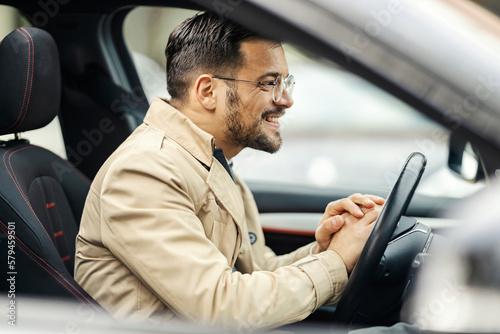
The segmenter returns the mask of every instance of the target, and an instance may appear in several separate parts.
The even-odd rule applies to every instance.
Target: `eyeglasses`
[[[289,74],[285,79],[281,75],[277,76],[274,82],[267,82],[244,80],[224,77],[218,76],[212,76],[212,78],[226,80],[254,83],[265,86],[273,86],[272,97],[274,102],[279,102],[282,96],[284,89],[286,89],[289,95],[292,95],[295,82],[294,81],[294,76]]]

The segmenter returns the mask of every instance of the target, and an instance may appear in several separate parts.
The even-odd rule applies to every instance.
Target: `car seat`
[[[73,280],[75,241],[84,204],[90,185],[89,179],[66,161],[46,149],[30,144],[27,139],[20,139],[18,133],[43,127],[52,121],[59,112],[61,95],[61,77],[58,51],[54,39],[44,30],[37,28],[18,28],[5,37],[0,43],[0,135],[14,134],[15,139],[0,142],[0,259],[0,289],[6,291],[15,290],[15,294],[61,297],[68,297],[101,312],[100,306]]]

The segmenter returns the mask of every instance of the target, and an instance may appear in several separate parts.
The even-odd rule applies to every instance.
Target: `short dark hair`
[[[174,29],[170,36],[165,50],[167,77],[167,89],[172,99],[183,101],[193,80],[202,73],[211,73],[219,75],[225,75],[232,74],[245,63],[239,47],[243,41],[254,38],[263,38],[255,33],[239,25],[212,12],[205,12],[188,19]]]

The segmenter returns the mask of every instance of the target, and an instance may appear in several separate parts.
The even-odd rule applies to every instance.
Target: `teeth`
[[[278,117],[266,117],[266,121],[270,122],[277,123],[279,119]]]

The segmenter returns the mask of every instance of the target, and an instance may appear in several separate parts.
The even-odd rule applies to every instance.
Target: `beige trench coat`
[[[199,128],[180,112],[161,99],[154,99],[144,121],[104,164],[94,179],[88,195],[76,244],[75,278],[84,289],[115,317],[160,323],[179,317],[203,325],[207,324],[229,328],[269,328],[301,320],[323,304],[337,301],[347,282],[346,269],[340,257],[333,250],[309,256],[309,245],[287,255],[277,256],[266,246],[253,195],[239,178],[235,184],[222,165],[212,156],[214,147],[213,137]],[[249,232],[256,234],[256,241],[251,245]],[[235,265],[238,271],[232,272]]]

